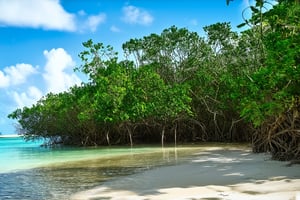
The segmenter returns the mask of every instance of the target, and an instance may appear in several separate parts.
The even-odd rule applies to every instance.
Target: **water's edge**
[[[183,146],[162,148],[158,146],[137,146],[132,148],[128,147],[96,148],[69,148],[53,149],[41,148],[37,143],[25,143],[16,139],[10,140],[10,146],[8,143],[9,138],[4,139],[0,137],[0,158],[6,162],[1,162],[0,169],[0,199],[4,200],[8,200],[12,199],[17,200],[43,200],[41,199],[50,200],[67,199],[73,194],[80,191],[87,190],[100,185],[105,181],[127,175],[162,166],[179,164],[188,160],[195,153],[206,149],[247,148],[246,145],[220,144],[185,145]]]

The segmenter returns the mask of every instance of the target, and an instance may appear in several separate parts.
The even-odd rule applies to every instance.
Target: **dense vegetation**
[[[101,43],[95,43],[91,40],[83,43],[86,50],[79,54],[83,64],[76,69],[88,75],[89,81],[59,94],[48,94],[31,107],[19,108],[8,116],[17,119],[26,139],[49,138],[51,143],[60,142],[67,145],[105,145],[162,142],[184,142],[211,141],[234,142],[251,141],[255,152],[270,151],[275,158],[283,160],[300,159],[300,32],[300,6],[298,1],[280,1],[269,10],[265,11],[266,2],[257,0],[255,6],[248,7],[253,13],[252,18],[244,23],[249,28],[241,33],[233,32],[229,23],[217,23],[203,28],[207,36],[201,37],[195,32],[173,26],[164,30],[159,34],[153,34],[137,39],[132,39],[123,44],[123,50],[127,57],[123,61],[118,61],[118,55],[111,46],[105,46]]]

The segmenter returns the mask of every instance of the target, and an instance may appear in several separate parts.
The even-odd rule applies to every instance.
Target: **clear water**
[[[199,151],[199,148],[183,147],[178,148],[170,147],[165,148],[157,147],[136,147],[132,148],[128,147],[98,148],[48,148],[40,147],[42,141],[36,142],[24,142],[22,138],[15,138],[0,138],[0,199],[3,200],[50,200],[67,199],[74,193],[101,185],[104,181],[142,171],[151,168],[163,165],[172,165],[185,160],[193,152]]]
[[[20,170],[29,169],[39,167],[55,165],[61,164],[64,165],[65,163],[70,164],[69,162],[73,161],[77,161],[99,159],[109,158],[122,155],[144,153],[148,152],[159,151],[159,148],[152,148],[146,147],[132,148],[128,147],[116,148],[118,147],[110,148],[72,148],[68,147],[62,148],[49,148],[41,146],[42,141],[32,142],[26,142],[20,137],[9,137],[1,138],[0,136],[0,157],[2,161],[0,165],[0,173],[7,172],[12,172]]]

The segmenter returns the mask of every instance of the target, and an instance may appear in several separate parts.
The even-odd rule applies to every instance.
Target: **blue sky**
[[[101,42],[107,45],[112,45],[122,58],[121,45],[132,38],[139,38],[154,33],[161,33],[163,29],[174,25],[180,28],[184,27],[197,32],[203,37],[203,27],[218,22],[230,22],[235,30],[237,25],[243,22],[241,11],[250,4],[248,0],[233,0],[228,7],[225,0],[129,0],[125,1],[117,0],[0,0],[0,50],[1,54],[0,61],[0,133],[5,134],[11,134],[15,133],[14,125],[16,121],[8,119],[7,115],[16,109],[32,105],[45,94],[49,92],[57,93],[66,90],[71,86],[81,83],[86,78],[81,74],[73,72],[73,68],[81,64],[78,54],[83,50],[82,42],[92,39],[96,42]]]

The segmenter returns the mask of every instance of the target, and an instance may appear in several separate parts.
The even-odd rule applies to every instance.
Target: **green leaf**
[[[246,23],[242,23],[238,25],[237,24],[237,28],[241,28],[245,26],[246,25],[248,24]]]
[[[251,6],[250,7],[251,11],[256,14],[260,12],[259,9],[255,8],[257,7]]]

